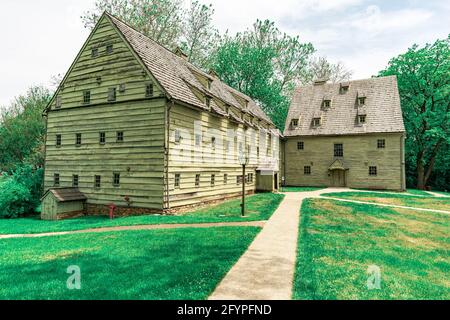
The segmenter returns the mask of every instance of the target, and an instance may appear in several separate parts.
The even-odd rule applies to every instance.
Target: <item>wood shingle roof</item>
[[[247,112],[273,125],[272,121],[263,111],[258,104],[249,97],[225,84],[216,77],[204,72],[189,62],[184,58],[167,49],[158,43],[139,32],[120,20],[109,14],[105,13],[112,23],[114,24],[125,39],[166,92],[172,99],[205,109],[208,109],[204,101],[201,101],[193,92],[190,87],[197,89],[206,95],[218,98],[226,104],[233,106],[242,111]],[[195,72],[210,81],[210,87],[208,88],[203,85],[195,75]],[[247,107],[243,106],[233,95],[234,94],[248,102]]]
[[[341,84],[335,84],[329,83],[300,87],[295,91],[286,122],[285,136],[342,135],[372,133],[392,133],[405,131],[400,102],[396,76],[389,76],[348,82],[349,87],[346,92],[341,92]],[[366,116],[366,123],[359,126],[356,120],[359,111]],[[331,107],[320,111],[325,96],[331,100]],[[317,127],[312,127],[312,118],[321,116],[321,125]],[[357,98],[362,96],[366,97],[364,107],[358,106]],[[300,119],[297,127],[290,126],[292,119]]]

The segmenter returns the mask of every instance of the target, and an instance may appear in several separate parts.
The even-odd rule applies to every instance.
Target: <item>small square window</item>
[[[75,142],[76,146],[80,146],[82,142],[82,134],[80,133],[76,133],[76,137],[75,141],[76,140]]]
[[[77,175],[73,175],[72,180],[72,186],[74,187],[78,187],[79,185],[79,176]]]
[[[377,142],[377,148],[380,149],[384,149],[386,145],[385,140],[386,139],[379,139]]]
[[[358,100],[358,104],[361,105],[365,105],[366,103],[366,97],[359,97]]]
[[[323,100],[322,107],[325,108],[330,108],[331,106],[331,100]]]
[[[91,100],[91,94],[90,90],[87,90],[83,91],[83,103],[85,104],[89,104]]]
[[[105,144],[106,142],[106,133],[104,132],[100,132],[99,135],[99,143],[101,144]]]
[[[153,85],[152,83],[148,83],[147,85],[146,83],[146,97],[153,97]]]
[[[366,123],[366,115],[359,115],[358,118],[359,123],[362,124]]]
[[[195,179],[195,186],[197,189],[200,185],[200,174],[196,174]]]
[[[99,52],[98,48],[92,48],[91,53],[91,57],[94,58],[98,56]]]
[[[94,183],[94,187],[96,188],[100,188],[101,186],[101,176],[99,175],[95,175]]]
[[[211,186],[214,187],[215,185],[215,174],[212,174],[211,177]]]
[[[311,175],[311,166],[304,166],[304,175]]]
[[[180,178],[181,178],[180,174],[175,174],[174,184],[175,188],[179,188],[180,186]]]
[[[114,45],[110,44],[106,46],[106,53],[108,54],[112,54],[113,52],[113,46]]]
[[[109,88],[108,91],[108,101],[111,102],[116,101],[116,88]]]
[[[228,182],[228,174],[224,174],[224,184],[226,185]]]
[[[216,139],[217,138],[213,137],[211,139],[211,145],[212,149],[215,149],[216,145]]]
[[[319,127],[321,124],[321,118],[313,118],[313,127]]]
[[[340,90],[340,94],[344,94],[348,92],[349,88],[349,86],[345,85],[347,86],[341,85]]]
[[[291,122],[291,128],[295,128],[298,127],[298,119],[292,119]]]
[[[62,142],[62,137],[59,133],[57,136],[56,134],[56,146],[59,147],[61,146]]]
[[[123,142],[124,140],[124,132],[122,131],[118,131],[116,134],[117,142]]]
[[[236,181],[239,186],[241,184],[243,180],[243,176],[242,175],[238,175],[236,178]]]
[[[334,144],[334,157],[343,157],[343,144]]]
[[[126,85],[124,84],[120,84],[119,87],[119,91],[120,93],[124,93],[126,90]]]
[[[375,166],[370,166],[369,169],[369,175],[372,176],[377,176],[377,167]]]
[[[299,141],[298,143],[297,141],[297,149],[300,150],[304,150],[304,143],[303,141]]]
[[[56,98],[55,103],[55,108],[57,109],[61,108],[62,104],[61,100],[61,96],[58,95]]]
[[[60,185],[60,177],[59,173],[54,173],[54,185],[55,187],[59,187]]]
[[[113,173],[113,186],[118,187],[120,186],[120,173]]]

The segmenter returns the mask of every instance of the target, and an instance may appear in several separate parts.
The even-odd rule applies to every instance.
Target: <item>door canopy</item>
[[[346,168],[342,160],[338,159],[337,159],[329,166],[328,170],[330,171],[334,171],[338,170],[345,171],[349,169],[347,168]]]

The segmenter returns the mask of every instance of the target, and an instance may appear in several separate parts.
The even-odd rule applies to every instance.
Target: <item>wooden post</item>
[[[245,215],[245,185],[246,181],[245,176],[245,170],[246,166],[247,165],[243,164],[243,168],[242,183],[242,197],[241,210],[241,214],[243,218]]]

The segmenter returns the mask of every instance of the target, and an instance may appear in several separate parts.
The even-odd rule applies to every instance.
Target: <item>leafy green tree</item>
[[[181,47],[187,55],[190,62],[200,67],[206,67],[209,56],[215,47],[216,43],[219,38],[219,32],[212,24],[212,19],[214,12],[212,5],[208,5],[202,4],[197,1],[192,1],[189,10],[186,11],[183,26],[183,33],[181,43]]]
[[[42,116],[42,112],[49,102],[51,96],[49,91],[42,87],[31,87],[27,93],[16,98],[12,105],[6,108],[1,112],[0,119],[0,171],[12,171],[16,166],[27,162],[36,167],[43,165],[43,150],[45,131],[45,122]]]
[[[449,94],[450,86],[450,36],[445,39],[438,40],[433,44],[427,44],[422,47],[414,45],[405,53],[393,58],[386,69],[380,72],[380,76],[393,75],[397,76],[407,135],[406,149],[407,153],[407,170],[416,172],[416,188],[423,189],[429,185],[434,170],[442,172],[442,168],[436,168],[437,164],[441,166],[450,162],[449,146],[450,142],[450,98]],[[446,170],[447,180],[450,173]],[[446,189],[450,188],[447,184]]]
[[[298,37],[292,37],[279,31],[271,21],[262,21],[258,20],[251,29],[237,34],[233,37],[227,34],[222,37],[219,45],[212,56],[210,64],[224,82],[256,100],[279,128],[283,130],[292,92],[296,85],[301,82],[307,72],[308,61],[314,50],[313,46],[309,43],[301,43]]]

